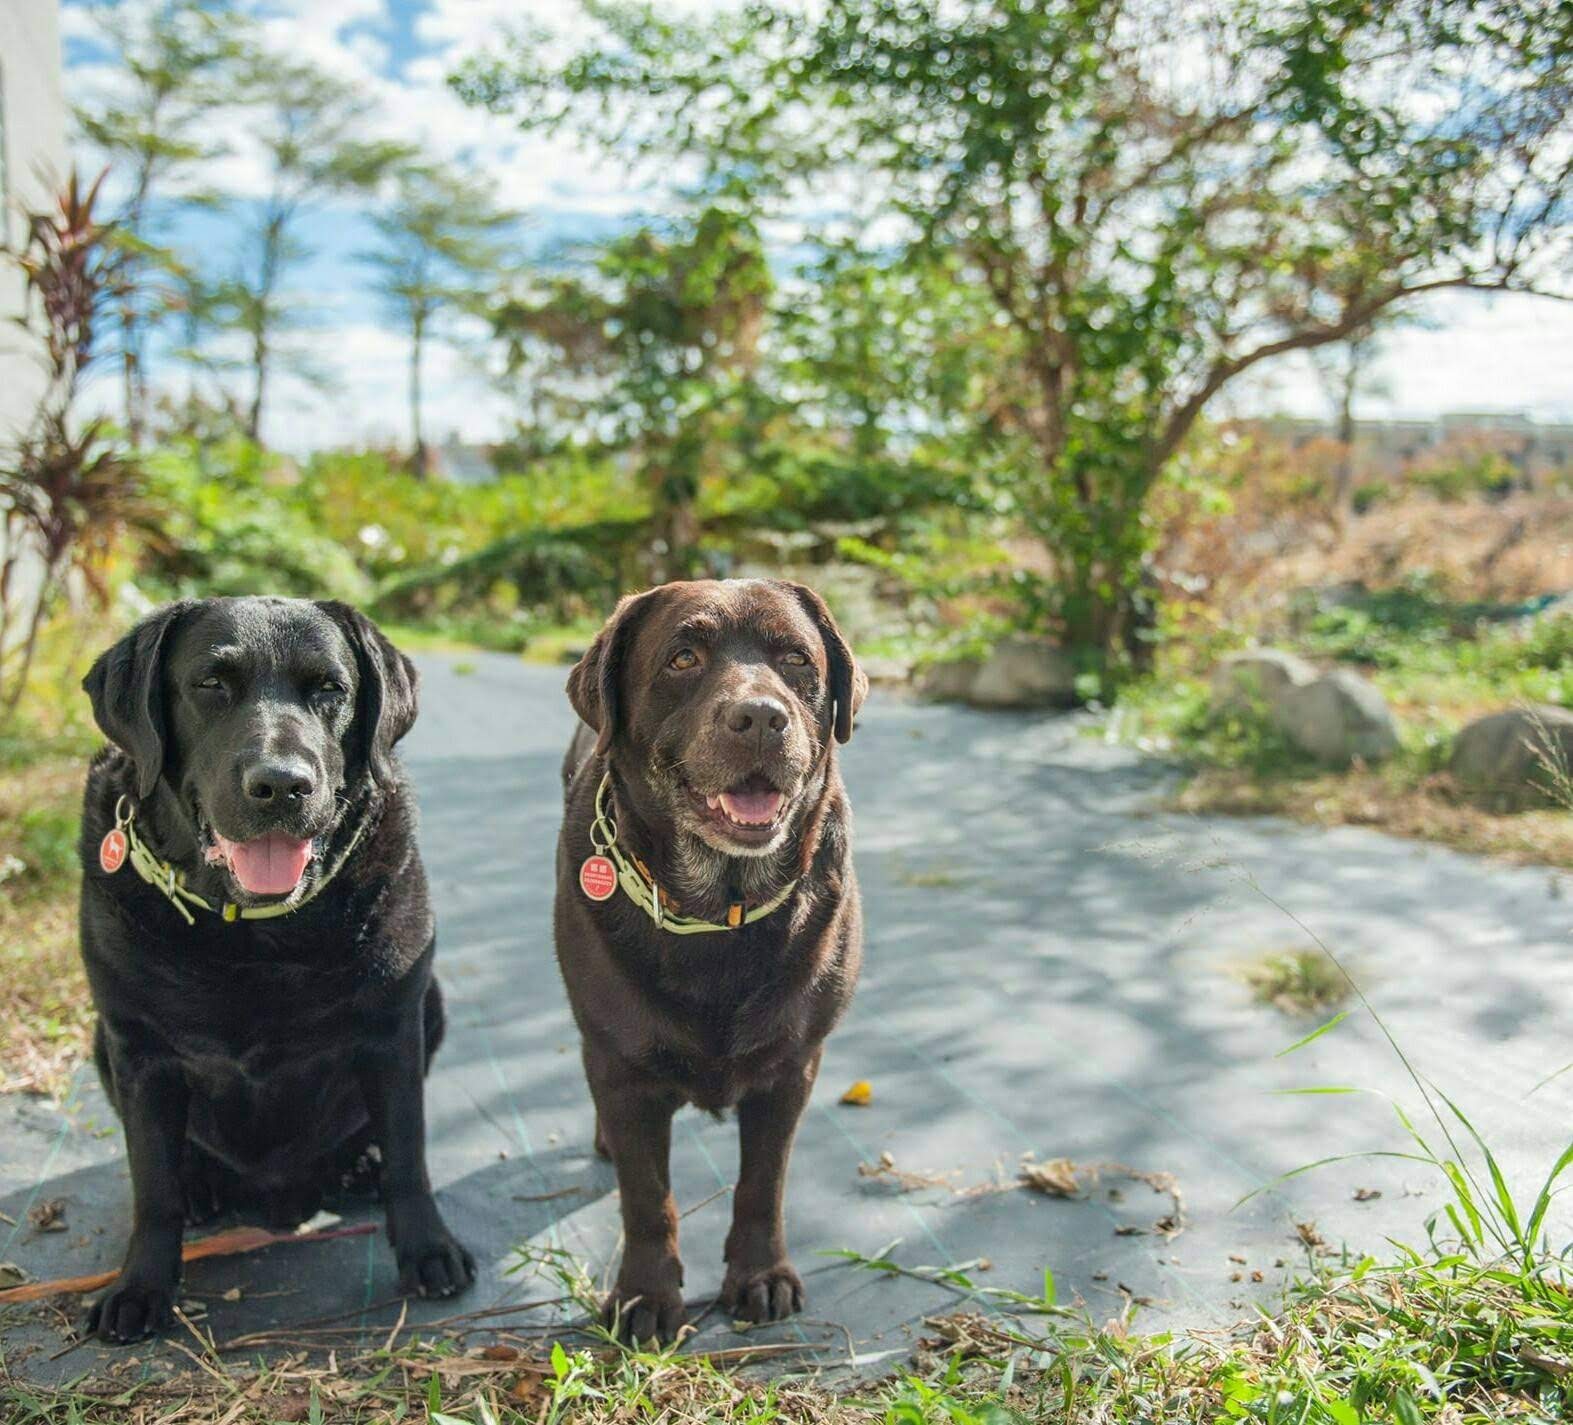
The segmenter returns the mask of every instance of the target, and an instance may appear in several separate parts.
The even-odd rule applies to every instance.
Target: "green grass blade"
[[[1305,1036],[1278,1052],[1274,1058],[1281,1058],[1293,1053],[1313,1042],[1336,1027],[1347,1018],[1351,1011],[1343,1010]]]

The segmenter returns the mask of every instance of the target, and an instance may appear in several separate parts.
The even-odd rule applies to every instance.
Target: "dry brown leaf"
[[[68,1229],[65,1219],[65,1200],[60,1198],[51,1198],[39,1202],[29,1209],[27,1216],[30,1223],[36,1232],[62,1232]]]
[[[1048,1195],[1062,1197],[1074,1197],[1080,1188],[1077,1176],[1077,1165],[1067,1158],[1060,1158],[1041,1162],[1023,1162],[1018,1176],[1025,1186]]]

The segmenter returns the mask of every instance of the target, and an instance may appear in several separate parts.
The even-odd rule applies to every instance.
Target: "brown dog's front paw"
[[[447,1298],[462,1292],[473,1283],[476,1273],[474,1260],[470,1252],[444,1229],[438,1234],[405,1244],[401,1242],[397,1251],[401,1292],[428,1298]]]
[[[105,1343],[121,1345],[137,1341],[163,1330],[172,1323],[174,1283],[167,1288],[127,1281],[113,1287],[91,1307],[88,1319],[88,1331]]]
[[[680,1287],[662,1288],[640,1288],[620,1282],[608,1296],[602,1308],[602,1324],[623,1343],[636,1345],[654,1340],[659,1345],[677,1340],[687,1320],[686,1309]]]
[[[757,1324],[782,1320],[803,1309],[804,1289],[800,1278],[790,1263],[784,1260],[760,1269],[729,1266],[722,1290],[722,1302],[734,1320]]]

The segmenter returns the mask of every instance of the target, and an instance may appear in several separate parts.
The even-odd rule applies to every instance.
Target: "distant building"
[[[47,205],[68,174],[69,160],[66,141],[68,112],[63,90],[57,0],[4,0],[0,5],[0,253],[13,254],[25,239],[24,213]],[[0,449],[26,428],[44,384],[36,350],[13,320],[23,314],[24,285],[15,263],[0,255]]]
[[[489,483],[497,479],[495,447],[461,442],[454,436],[432,449],[429,456],[429,472],[435,477],[459,484],[473,485]]]
[[[1445,446],[1472,443],[1493,447],[1521,474],[1525,485],[1533,485],[1537,479],[1573,475],[1573,423],[1540,423],[1521,411],[1446,412],[1432,419],[1355,421],[1353,451],[1356,464],[1368,475],[1395,474],[1415,459]],[[1337,436],[1332,421],[1305,418],[1277,417],[1243,424],[1255,426],[1294,445]]]

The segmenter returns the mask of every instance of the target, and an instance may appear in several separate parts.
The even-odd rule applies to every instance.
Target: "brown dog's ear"
[[[793,583],[783,585],[792,592],[814,620],[827,653],[831,692],[834,703],[834,737],[844,745],[852,735],[854,718],[866,698],[869,686],[867,677],[856,660],[846,640],[824,600],[817,592],[803,585]]]
[[[594,755],[604,756],[610,747],[616,731],[620,710],[619,682],[622,664],[640,620],[659,590],[654,589],[635,595],[627,595],[622,598],[587,650],[568,675],[567,691],[570,702],[580,719],[598,734]]]
[[[397,778],[392,760],[394,747],[412,727],[418,712],[419,673],[411,661],[388,640],[371,620],[354,608],[337,600],[323,600],[316,605],[333,619],[350,643],[356,657],[358,682],[355,729],[362,759],[375,783],[387,787]]]
[[[146,799],[152,793],[163,770],[165,750],[165,723],[162,672],[163,651],[170,629],[197,601],[186,600],[170,604],[143,619],[129,633],[97,658],[81,684],[91,700],[95,721],[106,737],[133,761],[138,799]]]

